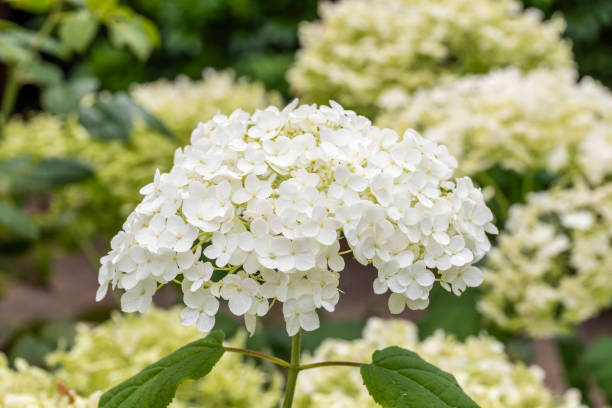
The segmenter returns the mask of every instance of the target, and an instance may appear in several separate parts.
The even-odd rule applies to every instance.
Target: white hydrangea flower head
[[[543,170],[553,174],[571,174],[586,178],[595,186],[612,173],[612,94],[609,89],[588,77],[583,78],[578,82],[578,74],[572,69],[537,69],[525,74],[514,67],[482,75],[469,76],[418,91],[398,103],[390,101],[385,110],[377,119],[376,124],[401,132],[410,127],[416,127],[425,138],[445,145],[459,162],[458,174],[471,176],[497,165],[523,174]]]
[[[109,286],[124,290],[121,301],[123,311],[145,311],[158,286],[174,281],[181,284],[186,306],[181,315],[185,325],[195,324],[203,332],[211,331],[220,300],[226,300],[233,315],[244,316],[248,331],[253,332],[257,316],[264,316],[274,301],[281,301],[289,335],[319,328],[318,309],[333,311],[339,298],[339,275],[345,266],[341,255],[349,251],[362,264],[372,264],[380,273],[373,286],[376,293],[390,292],[389,308],[395,314],[407,307],[419,310],[427,306],[429,293],[436,280],[457,294],[482,282],[482,274],[474,265],[491,247],[486,233],[496,233],[491,212],[485,205],[481,191],[467,177],[451,181],[457,162],[445,149],[409,130],[401,136],[391,130],[374,127],[369,120],[330,101],[330,106],[298,105],[296,100],[282,110],[272,107],[250,114],[238,109],[228,116],[219,114],[193,131],[190,145],[176,151],[173,168],[167,173],[156,173],[154,181],[141,190],[144,197],[111,243],[111,251],[101,259],[98,299],[104,298]]]
[[[442,81],[470,74],[484,73],[509,66],[516,66],[525,72],[540,67],[574,67],[569,41],[562,39],[566,24],[559,16],[545,21],[539,10],[531,9],[524,10],[520,1],[513,0],[343,0],[338,2],[320,2],[320,21],[301,24],[299,34],[302,49],[297,52],[295,66],[288,72],[288,79],[294,92],[309,102],[324,103],[331,98],[337,99],[343,105],[364,114],[376,113],[378,102],[399,99],[419,88],[434,85]]]
[[[350,361],[370,361],[373,351],[391,346],[397,346],[416,351],[425,360],[454,375],[463,390],[482,408],[523,408],[528,407],[551,408],[587,408],[581,402],[580,392],[572,389],[559,396],[555,396],[545,387],[543,370],[536,366],[527,366],[520,362],[512,362],[505,352],[503,344],[489,336],[468,337],[463,343],[440,331],[422,341],[418,340],[418,330],[414,323],[404,320],[386,320],[370,318],[364,329],[362,338],[350,341],[345,340],[327,339],[317,348],[312,356],[305,356],[304,363],[333,360]],[[379,407],[368,393],[358,370],[348,367],[328,367],[323,370],[306,370],[300,373],[300,386],[296,391],[295,404],[296,408],[374,408]]]
[[[498,246],[491,251],[484,268],[485,274],[484,296],[479,305],[479,309],[497,324],[511,331],[524,331],[535,337],[547,337],[571,332],[574,327],[612,304],[612,273],[610,269],[612,262],[612,183],[593,189],[581,185],[565,190],[553,190],[529,194],[526,204],[512,206],[505,230],[499,237]]]

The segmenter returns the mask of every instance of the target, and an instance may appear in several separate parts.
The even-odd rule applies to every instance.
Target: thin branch
[[[356,362],[342,361],[324,361],[326,362],[321,362],[303,365],[299,367],[300,371],[314,368],[330,366],[346,366],[359,367],[365,363]]]
[[[288,362],[279,358],[262,353],[251,350],[239,348],[229,347],[223,346],[224,349],[229,352],[233,352],[247,355],[267,360],[272,362],[283,367],[287,368],[291,365]]]

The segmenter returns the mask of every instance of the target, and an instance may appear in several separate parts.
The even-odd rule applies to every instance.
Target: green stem
[[[326,362],[321,362],[303,365],[299,367],[300,371],[314,368],[332,366],[344,366],[359,367],[365,363],[356,362],[342,361],[324,361]]]
[[[12,112],[16,100],[17,92],[19,88],[15,73],[16,69],[14,65],[7,65],[6,70],[6,78],[4,92],[2,98],[2,103],[0,115],[0,139],[2,136],[4,131],[5,125],[11,112]]]
[[[262,353],[251,350],[239,348],[229,347],[224,347],[225,351],[238,353],[247,355],[264,359],[272,362],[283,367],[288,368],[290,367],[290,364],[284,360]]]
[[[283,406],[283,408],[291,408],[295,391],[297,379],[300,369],[299,363],[300,359],[301,337],[301,333],[299,330],[298,333],[292,337],[292,342],[291,357],[290,364],[288,368],[288,375]]]
[[[11,113],[12,113],[20,86],[19,79],[19,73],[26,70],[34,58],[46,37],[49,36],[59,19],[63,0],[59,0],[37,33],[31,44],[26,55],[23,60],[12,66],[7,66],[6,82],[2,99],[2,105],[0,113],[0,139],[3,135],[5,126]]]

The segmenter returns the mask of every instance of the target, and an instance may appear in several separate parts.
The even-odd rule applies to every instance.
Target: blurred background
[[[471,176],[483,187],[502,233],[494,256],[482,263],[492,283],[457,296],[436,287],[427,312],[404,312],[400,317],[416,322],[421,341],[442,329],[460,342],[484,332],[504,345],[508,361],[540,366],[547,375],[542,380],[551,396],[548,403],[516,402],[496,406],[521,407],[552,406],[570,388],[581,391],[578,400],[591,407],[603,407],[612,400],[612,252],[612,199],[607,187],[612,175],[612,1],[604,0],[453,1],[449,0],[358,1],[222,0],[6,0],[0,3],[0,246],[0,351],[6,355],[6,370],[21,358],[51,374],[77,363],[52,352],[73,350],[76,338],[101,323],[116,337],[118,328],[118,294],[96,304],[98,259],[108,250],[110,240],[139,201],[138,189],[152,180],[155,169],[169,170],[175,148],[187,143],[192,129],[218,112],[229,113],[237,108],[252,111],[300,97],[303,102],[325,103],[331,98],[383,125],[402,131],[410,126],[448,147],[460,162],[459,174]],[[374,272],[352,262],[342,274],[341,289],[345,292],[334,313],[323,313],[321,330],[305,335],[305,348],[313,352],[324,338],[359,339],[369,316],[390,317],[386,297],[372,294]],[[252,338],[240,338],[242,322],[227,315],[216,323],[250,347],[286,356],[289,346],[280,309],[274,308]],[[80,368],[59,376],[80,394],[111,386],[118,378],[97,384],[69,384]],[[166,308],[180,302],[178,289],[167,285],[154,296],[157,307]],[[563,221],[566,214],[590,212],[596,221],[582,227]],[[568,237],[562,249],[545,254],[541,246],[561,235]],[[271,407],[279,379],[259,385],[270,392]],[[521,237],[543,234],[542,242],[526,243]],[[246,395],[243,402],[216,402],[221,405],[252,406]],[[596,241],[602,253],[584,253]],[[541,269],[530,274],[526,265],[537,262]],[[545,287],[534,295],[526,292],[531,287]],[[533,191],[547,197],[530,200]]]

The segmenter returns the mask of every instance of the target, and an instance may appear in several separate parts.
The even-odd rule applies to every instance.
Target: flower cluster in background
[[[56,379],[53,375],[42,369],[28,365],[24,360],[19,359],[15,361],[15,369],[10,368],[6,356],[0,352],[0,405],[5,408],[96,408],[101,393],[97,392],[86,398],[81,397],[73,391],[58,384]]]
[[[162,120],[168,125],[179,138],[182,143],[187,142],[189,136],[198,123],[210,119],[218,112],[228,114],[238,108],[251,112],[259,108],[263,108],[270,105],[280,106],[282,97],[276,92],[267,92],[262,84],[258,82],[251,82],[244,78],[236,78],[232,70],[218,71],[209,68],[203,71],[202,80],[192,80],[187,77],[181,76],[172,81],[162,79],[152,83],[136,84],[130,88],[130,94],[139,104]]]
[[[107,390],[134,375],[144,368],[187,343],[201,338],[201,333],[193,327],[187,328],[180,324],[180,309],[160,310],[153,308],[143,315],[122,315],[115,312],[110,320],[93,328],[85,324],[78,325],[74,347],[67,351],[59,350],[48,356],[48,364],[60,366],[54,377],[63,380],[66,386],[84,395],[88,395],[99,390]],[[274,408],[281,395],[282,376],[268,366],[255,366],[254,361],[245,361],[241,355],[227,352],[209,375],[197,381],[187,381],[180,386],[171,408],[253,407]],[[227,343],[234,347],[243,347],[247,336],[242,331]]]
[[[410,93],[420,87],[433,85],[445,80],[473,73],[483,73],[498,68],[514,65],[525,71],[540,67],[573,67],[569,43],[560,37],[565,27],[563,19],[555,18],[544,22],[540,13],[532,8],[522,12],[522,6],[516,0],[435,0],[379,0],[374,7],[368,0],[345,0],[338,3],[324,2],[320,8],[321,22],[304,23],[300,28],[301,49],[297,53],[295,66],[288,73],[289,82],[295,93],[306,101],[323,103],[332,98],[364,115],[374,113],[380,98],[385,99],[387,93]]]
[[[523,330],[536,337],[551,336],[561,333],[568,333],[574,326],[591,317],[612,304],[612,285],[610,269],[612,262],[612,185],[608,184],[594,189],[579,185],[567,190],[553,190],[535,193],[528,196],[527,203],[513,206],[504,232],[499,236],[498,245],[489,254],[485,268],[485,295],[479,306],[481,311],[500,326],[513,331]]]
[[[331,360],[368,362],[375,350],[395,345],[417,352],[425,360],[454,375],[464,391],[482,408],[523,408],[527,407],[550,408],[586,408],[581,403],[580,393],[572,389],[556,399],[543,383],[544,372],[538,367],[511,362],[505,353],[503,344],[491,337],[484,335],[468,338],[462,343],[440,331],[419,343],[416,325],[408,321],[392,320],[387,321],[371,317],[364,330],[363,338],[351,341],[330,339],[323,342],[310,358],[306,358],[305,363]],[[368,394],[357,369],[343,367],[329,367],[319,370],[308,370],[300,373],[300,386],[297,390],[296,403],[297,408],[320,407],[353,408],[374,408],[378,406]]]
[[[372,126],[369,120],[332,102],[330,106],[300,105],[295,101],[281,111],[273,106],[252,115],[237,109],[229,117],[221,114],[195,128],[189,145],[178,151],[170,173],[156,173],[155,180],[141,190],[144,197],[111,243],[111,251],[101,260],[98,299],[104,298],[109,286],[125,290],[121,298],[122,311],[146,311],[158,286],[174,281],[182,285],[186,307],[181,314],[184,325],[194,324],[204,333],[213,328],[220,298],[227,300],[232,314],[245,317],[247,329],[253,333],[257,316],[265,316],[274,301],[281,301],[289,335],[293,335],[301,328],[308,331],[320,327],[316,308],[333,311],[339,298],[339,272],[344,269],[342,245],[362,264],[372,263],[379,273],[373,288],[378,295],[390,291],[389,309],[398,314],[407,306],[417,310],[427,306],[429,293],[436,279],[458,295],[469,286],[479,286],[483,274],[473,265],[491,248],[486,232],[496,233],[491,212],[485,205],[482,194],[467,177],[451,181],[457,161],[445,149],[409,130],[400,137],[397,133]],[[214,271],[225,275],[213,280]]]
[[[377,124],[400,131],[414,127],[428,139],[444,144],[459,162],[458,173],[472,175],[498,165],[524,174],[544,169],[553,174],[561,172],[565,175],[584,176],[594,184],[600,183],[612,169],[612,95],[608,89],[587,77],[577,83],[577,74],[569,69],[539,69],[524,74],[514,67],[482,75],[473,75],[434,87],[417,91],[412,95],[398,94],[386,101],[386,111],[377,118]]]

